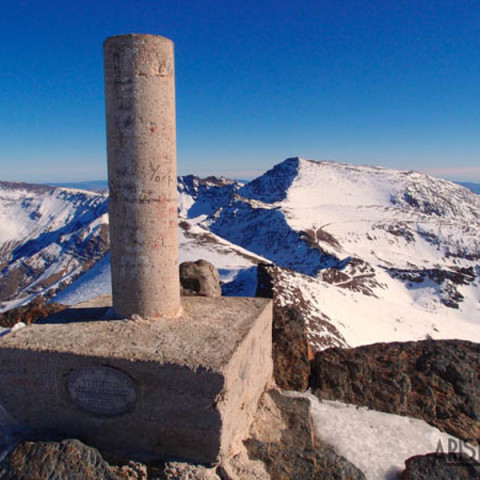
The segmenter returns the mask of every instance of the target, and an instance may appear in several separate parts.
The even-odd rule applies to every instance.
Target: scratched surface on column
[[[178,270],[178,248],[176,160],[175,94],[173,44],[168,39],[147,35],[128,35],[108,39],[105,43],[105,81],[110,202],[109,206],[112,272],[112,288],[114,309],[123,316],[139,315],[148,317],[173,316],[180,310]]]

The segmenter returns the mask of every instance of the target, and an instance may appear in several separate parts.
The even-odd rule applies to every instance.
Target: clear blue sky
[[[290,156],[422,170],[452,179],[480,181],[480,2],[476,0],[237,0],[2,0],[0,22],[0,180],[70,181],[106,178],[102,43],[107,36],[125,33],[146,33],[164,35],[175,41],[176,59],[178,158],[179,173],[222,174],[237,178],[249,178]]]

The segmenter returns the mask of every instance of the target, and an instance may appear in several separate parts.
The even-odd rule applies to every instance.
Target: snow
[[[111,294],[111,281],[110,254],[108,254],[84,274],[75,282],[62,291],[54,297],[53,301],[59,303],[67,305],[73,305],[81,303],[102,295]]]
[[[24,234],[21,230],[21,225],[16,217],[11,217],[7,212],[3,211],[0,214],[0,238],[2,242],[8,242],[16,239],[23,236]]]
[[[337,453],[343,456],[361,470],[369,480],[396,480],[405,468],[404,462],[410,457],[435,452],[440,445],[444,452],[459,451],[461,447],[466,452],[478,453],[478,449],[470,446],[470,450],[465,449],[465,444],[458,439],[440,431],[422,420],[370,410],[365,407],[359,407],[335,401],[320,401],[312,393],[300,394],[293,394],[310,399],[312,419],[316,436],[321,440],[334,447]]]
[[[0,337],[10,333],[13,333],[27,326],[26,325],[24,322],[18,322],[11,328],[4,328],[0,327]]]
[[[348,345],[352,347],[380,342],[423,340],[428,336],[435,339],[462,339],[480,343],[480,303],[478,299],[479,291],[478,286],[464,286],[461,290],[469,300],[462,303],[459,310],[446,307],[432,295],[433,288],[429,282],[422,287],[410,291],[403,283],[393,279],[384,271],[376,271],[376,278],[384,287],[375,289],[375,296],[349,290],[294,272],[286,272],[282,274],[279,286],[282,290],[283,304],[294,303],[295,291],[300,290],[309,307],[307,314],[307,328],[310,317],[326,315],[342,335]]]
[[[480,286],[478,280],[478,267],[480,255],[480,200],[478,196],[451,182],[415,172],[290,158],[239,190],[239,198],[214,216],[199,224],[234,243],[263,256],[278,265],[293,270],[284,273],[280,303],[298,304],[298,291],[304,296],[303,313],[309,326],[311,337],[332,334],[325,330],[319,332],[322,322],[311,322],[312,317],[328,321],[337,328],[344,340],[343,345],[355,346],[384,341],[404,341],[431,338],[458,338],[480,341]],[[435,281],[425,277],[420,283],[410,282],[394,277],[397,269],[418,272],[427,269],[453,273],[459,267],[477,269],[477,280],[464,285],[460,281],[454,284],[449,280]],[[353,271],[345,278],[345,273],[352,259],[360,259],[365,271]],[[336,281],[324,281],[322,272],[332,268],[341,273]],[[446,295],[457,290],[458,309],[445,305]],[[355,283],[360,284],[363,291],[355,290]],[[372,280],[361,279],[370,276]]]
[[[180,263],[187,261],[195,261],[201,259],[209,261],[218,269],[221,282],[226,283],[235,282],[238,276],[238,282],[243,284],[240,291],[236,292],[237,295],[255,294],[256,280],[246,273],[259,262],[266,262],[264,258],[256,256],[242,248],[234,245],[196,225],[194,219],[190,224],[187,233],[183,228],[179,228],[179,240],[180,246],[179,259]],[[68,305],[73,305],[90,300],[98,296],[111,294],[111,280],[110,257],[108,253],[104,258],[72,284],[54,297],[53,301]]]
[[[8,278],[7,289],[17,288],[15,296],[4,297],[0,307],[0,312],[26,304],[37,295],[49,295],[66,285],[70,284],[82,271],[86,259],[95,262],[103,256],[104,242],[98,238],[108,220],[106,195],[72,189],[55,188],[41,185],[18,184],[0,181],[0,260],[5,266],[1,274]]]
[[[430,177],[418,173],[364,166],[351,166],[330,162],[317,162],[301,159],[299,163],[298,174],[289,189],[287,197],[280,205],[290,226],[299,231],[315,228],[322,228],[340,242],[343,255],[356,256],[375,264],[387,265],[392,263],[398,268],[406,267],[414,259],[421,259],[429,265],[444,263],[447,249],[479,251],[478,240],[480,218],[477,213],[480,206],[478,196],[451,182]],[[393,223],[402,224],[411,231],[414,241],[408,243],[404,237],[393,235],[383,228]],[[439,244],[437,249],[423,237],[430,233],[438,237]],[[405,200],[405,191],[420,205],[415,208]],[[427,205],[440,214],[425,214]],[[457,237],[458,244],[450,244],[451,237]],[[458,238],[458,232],[463,230],[465,234]],[[473,224],[477,228],[468,229]]]
[[[453,183],[414,172],[298,159],[286,160],[246,186],[223,179],[201,179],[191,176],[179,178],[180,262],[206,259],[219,270],[224,293],[230,295],[253,295],[256,287],[256,264],[269,261],[292,270],[282,273],[280,304],[301,304],[311,339],[317,337],[317,349],[330,345],[319,340],[338,334],[337,345],[356,346],[378,342],[417,340],[427,338],[460,338],[480,342],[480,243],[480,197]],[[0,259],[24,275],[34,274],[14,299],[2,302],[4,310],[24,303],[43,291],[43,285],[53,281],[52,290],[71,285],[53,300],[73,304],[110,291],[110,272],[107,257],[78,279],[86,255],[79,246],[94,240],[108,220],[105,195],[63,189],[7,188],[0,184],[0,221],[0,245]],[[417,283],[395,277],[397,270],[420,271],[426,268],[452,272],[458,267],[475,268],[476,280],[453,285],[449,279],[439,283],[426,276]],[[459,293],[458,309],[447,307],[442,301],[453,288]],[[327,279],[329,270],[339,273]],[[95,259],[103,258],[104,250]]]
[[[195,204],[195,199],[190,195],[184,192],[179,192],[178,198],[179,210],[179,215],[185,217],[185,219],[188,215],[188,212],[191,207]]]
[[[182,228],[179,232],[180,256],[180,263],[187,261],[195,261],[199,259],[203,259],[209,261],[219,270],[238,270],[250,267],[259,261],[266,261],[265,259],[227,241],[203,228],[196,225],[194,221],[191,224],[187,234]]]

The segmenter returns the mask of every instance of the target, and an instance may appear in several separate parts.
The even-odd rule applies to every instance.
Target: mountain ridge
[[[280,163],[247,184],[224,178],[210,177],[204,179],[191,175],[178,178],[180,242],[180,261],[204,258],[212,262],[220,271],[224,295],[254,295],[258,263],[269,263],[277,268],[276,303],[298,305],[304,317],[312,319],[309,337],[315,351],[330,345],[355,346],[376,341],[413,340],[426,337],[445,338],[460,334],[480,339],[478,320],[480,316],[480,248],[477,240],[480,236],[480,197],[455,183],[410,171],[309,160],[294,156]],[[15,192],[22,208],[13,217],[38,227],[24,230],[25,236],[12,246],[0,230],[2,261],[2,282],[9,270],[16,279],[8,297],[3,299],[4,309],[16,305],[21,294],[24,302],[40,293],[67,302],[82,301],[87,292],[93,295],[109,293],[107,195],[58,189],[26,194],[24,188]],[[0,215],[12,210],[5,190],[0,190]],[[52,201],[58,207],[57,228],[44,216],[53,213]],[[48,270],[55,282],[42,283]],[[29,257],[36,258],[36,270],[29,263]]]

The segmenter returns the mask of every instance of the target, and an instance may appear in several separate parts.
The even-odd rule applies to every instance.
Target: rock
[[[280,309],[275,307],[274,311],[272,329],[273,342],[274,376],[276,382],[279,387],[286,390],[295,390],[303,392],[308,388],[308,381],[310,373],[309,350],[309,345],[305,333],[305,323],[301,313],[298,309],[293,306],[289,306]]]
[[[250,460],[246,451],[238,454],[220,464],[217,470],[221,480],[270,480],[271,478],[267,472],[264,464],[260,461]]]
[[[422,419],[441,430],[464,440],[475,442],[480,441],[480,382],[478,381],[480,368],[480,345],[471,342],[458,340],[428,340],[416,342],[374,344],[351,349],[334,348],[317,353],[311,364],[311,386],[315,395],[321,399],[338,400],[347,403],[366,406],[372,409]]]
[[[259,461],[253,461],[249,459],[245,450],[230,458],[226,459],[216,467],[207,468],[205,466],[179,462],[168,462],[149,480],[270,480],[270,477],[266,471],[263,463]]]
[[[148,474],[146,465],[138,462],[130,461],[126,465],[120,466],[111,466],[112,471],[117,474],[121,478],[127,480],[148,480]]]
[[[439,480],[445,480],[460,479],[465,480],[472,479],[472,480],[480,478],[480,464],[470,457],[463,454],[449,453],[441,454],[431,453],[412,457],[405,461],[406,468],[401,477],[402,480],[428,480],[432,479]]]
[[[36,442],[26,441],[17,446],[0,465],[0,480],[192,480],[365,480],[363,473],[338,454],[329,446],[315,439],[311,422],[309,399],[289,396],[277,390],[269,390],[262,395],[257,413],[251,428],[249,439],[244,442],[244,447],[234,456],[223,460],[219,465],[205,466],[171,461],[161,465],[147,467],[132,461],[122,466],[110,466],[95,448],[88,447],[78,440],[66,440],[59,442]]]
[[[364,474],[344,458],[335,453],[332,448],[315,439],[310,414],[310,404],[308,399],[289,396],[283,394],[275,390],[271,390],[262,396],[255,420],[252,426],[250,438],[245,442],[249,458],[253,460],[261,460],[271,478],[275,480],[365,480]]]
[[[187,463],[177,462],[170,462],[166,463],[162,472],[152,480],[221,480],[219,476],[215,472],[215,468],[209,468],[199,465],[192,465]]]
[[[180,274],[181,294],[187,296],[192,296],[194,295],[212,297],[217,297],[221,296],[221,290],[219,276],[218,272],[212,264],[205,260],[199,260],[195,262],[183,262],[180,266]]]
[[[275,291],[273,287],[275,267],[262,264],[258,266],[257,296],[268,298],[273,298],[273,319],[272,329],[274,372],[274,377],[277,385],[282,389],[289,390],[305,391],[308,387],[308,380],[310,373],[310,354],[309,343],[306,336],[306,324],[302,312],[297,306],[291,305],[285,307],[275,297]]]
[[[463,295],[458,291],[458,287],[470,284],[475,281],[477,277],[474,267],[451,267],[447,269],[434,268],[430,269],[400,269],[390,268],[386,271],[393,277],[404,281],[408,284],[419,284],[428,281],[438,284],[437,293],[441,302],[446,306],[452,308],[459,309],[461,303],[464,299]]]
[[[18,445],[7,457],[0,466],[0,480],[6,480],[123,480],[130,477],[121,476],[116,474],[95,448],[89,447],[77,440],[65,440],[60,442],[34,442],[26,441]]]
[[[11,309],[1,314],[0,315],[0,327],[11,328],[16,324],[22,322],[28,325],[42,319],[46,318],[51,315],[64,310],[67,306],[56,303],[46,303],[45,298],[37,297],[27,305]]]

